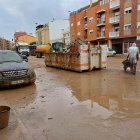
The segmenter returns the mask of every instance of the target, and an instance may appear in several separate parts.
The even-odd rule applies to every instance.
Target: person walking
[[[134,75],[136,72],[137,61],[139,60],[139,50],[137,46],[136,47],[136,43],[131,44],[133,45],[128,49],[128,54],[127,59],[129,59],[131,65],[130,69],[131,67],[131,71]]]

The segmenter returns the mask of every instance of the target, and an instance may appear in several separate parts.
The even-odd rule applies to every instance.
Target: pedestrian
[[[130,48],[128,50],[128,54],[127,59],[129,59],[131,66],[132,67],[130,67],[132,72],[133,72],[134,75],[136,72],[137,61],[139,60],[139,50],[137,46],[136,47],[136,43],[133,43],[131,47],[130,45]]]

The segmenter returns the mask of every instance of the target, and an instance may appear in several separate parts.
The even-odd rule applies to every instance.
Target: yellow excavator
[[[41,45],[37,46],[36,51],[36,56],[37,58],[41,58],[44,54],[51,52],[60,52],[63,47],[64,49],[64,43],[60,42],[54,42],[56,43],[52,43],[52,46],[49,42],[47,45]]]
[[[41,45],[37,46],[36,51],[36,56],[37,58],[41,58],[44,54],[50,52],[51,46],[51,44],[49,43],[46,45]]]

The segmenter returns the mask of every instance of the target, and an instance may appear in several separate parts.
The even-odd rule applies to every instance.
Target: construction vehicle
[[[60,42],[54,42],[56,43],[52,43],[52,46],[49,42],[47,45],[41,45],[37,46],[36,51],[36,56],[37,58],[41,58],[43,56],[45,56],[43,55],[49,52],[59,52],[63,51],[64,47],[64,43]]]
[[[40,45],[36,47],[36,51],[34,52],[36,52],[36,56],[37,58],[41,58],[44,54],[49,52],[51,48],[51,44],[49,43],[46,45]]]

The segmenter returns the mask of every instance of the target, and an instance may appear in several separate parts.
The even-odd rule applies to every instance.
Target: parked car
[[[6,87],[18,85],[25,84],[33,84],[35,82],[36,78],[34,70],[31,67],[26,61],[25,55],[23,58],[16,52],[14,51],[5,50],[1,50],[0,53],[0,87]]]
[[[107,48],[107,56],[115,56],[116,55],[116,51],[111,48]]]

